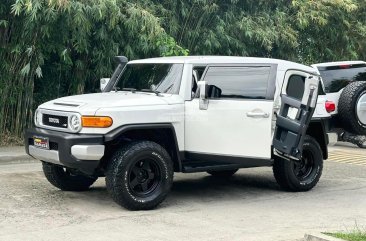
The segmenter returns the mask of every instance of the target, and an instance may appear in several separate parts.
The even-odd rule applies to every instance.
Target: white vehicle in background
[[[321,63],[312,65],[322,77],[325,89],[327,105],[329,110],[334,109],[331,113],[332,117],[329,123],[330,131],[337,133],[339,140],[351,142],[361,147],[366,147],[366,66],[366,62],[362,61],[343,61],[341,62],[335,62]]]

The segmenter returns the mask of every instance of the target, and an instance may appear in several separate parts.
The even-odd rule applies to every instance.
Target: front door
[[[261,158],[266,159],[270,159],[271,155],[272,135],[271,137],[271,124],[273,116],[273,100],[275,77],[275,65],[237,65],[231,66],[227,65],[221,66],[213,65],[207,67],[205,72],[201,80],[207,82],[207,106],[203,110],[200,106],[198,95],[190,101],[186,101],[185,106],[185,150],[189,153],[205,155],[215,157],[224,161],[225,157]]]

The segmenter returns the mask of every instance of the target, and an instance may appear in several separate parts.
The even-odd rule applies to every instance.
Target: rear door
[[[281,108],[277,115],[276,126],[274,134],[273,143],[275,154],[283,157],[297,160],[301,158],[302,154],[303,144],[307,129],[309,125],[315,109],[318,95],[319,76],[300,71],[292,70],[288,70],[286,73],[283,85],[281,91]]]

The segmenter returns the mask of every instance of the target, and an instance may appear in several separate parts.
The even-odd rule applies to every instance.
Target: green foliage
[[[160,16],[163,27],[171,35],[176,38],[178,44],[189,49],[191,54],[197,55],[202,54],[210,54],[270,57],[286,59],[301,62],[307,64],[318,62],[338,60],[365,59],[365,41],[366,33],[365,0],[319,0],[315,1],[305,0],[294,0],[290,1],[284,0],[273,1],[261,0],[198,0],[186,1],[150,0],[143,2],[145,7],[149,6],[154,15]]]
[[[352,241],[366,241],[366,233],[362,231],[358,230],[347,233],[328,233],[326,234],[343,240]]]
[[[261,0],[185,0],[177,1],[157,0],[2,0],[0,6],[0,83],[0,135],[6,133],[21,136],[25,127],[31,124],[34,110],[38,104],[62,96],[96,91],[100,78],[110,76],[114,68],[113,55],[125,55],[131,59],[160,56],[189,55],[226,55],[272,57],[296,61],[308,64],[327,61],[361,59],[366,59],[366,0],[279,0],[275,1]]]
[[[0,58],[5,62],[0,67],[0,93],[2,97],[0,101],[0,135],[8,131],[17,136],[21,136],[25,127],[31,124],[34,109],[41,103],[62,96],[95,91],[99,83],[99,78],[110,76],[114,68],[113,57],[117,55],[125,55],[131,59],[152,56],[187,55],[189,51],[177,45],[174,39],[162,28],[159,18],[132,1],[122,0],[95,0],[83,1],[61,0],[5,0],[0,3]]]

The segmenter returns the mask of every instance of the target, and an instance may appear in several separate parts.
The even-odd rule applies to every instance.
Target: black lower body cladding
[[[79,171],[84,173],[90,175],[94,174],[95,170],[99,165],[100,161],[96,160],[80,160],[71,155],[71,147],[74,145],[101,145],[104,143],[104,139],[103,135],[87,134],[78,134],[61,132],[49,130],[38,128],[30,128],[25,131],[25,148],[28,155],[29,153],[29,147],[33,145],[33,137],[38,136],[48,138],[50,145],[50,149],[58,152],[59,159],[60,161],[60,165],[70,168],[79,170]],[[41,160],[44,161],[48,160]]]

